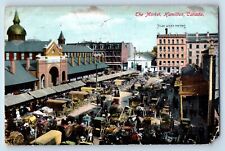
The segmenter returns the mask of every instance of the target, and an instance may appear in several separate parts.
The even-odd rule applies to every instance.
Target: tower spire
[[[20,21],[17,10],[16,10],[13,21],[14,24],[19,24],[20,22]]]
[[[65,39],[62,31],[61,30],[58,40],[58,44],[59,44],[62,45],[60,44],[65,44]]]
[[[23,40],[24,42],[26,34],[26,30],[20,25],[20,21],[19,16],[17,11],[16,9],[13,21],[14,24],[9,27],[7,31],[8,39],[8,41],[17,40]]]

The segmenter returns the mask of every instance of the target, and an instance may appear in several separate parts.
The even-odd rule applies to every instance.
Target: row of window
[[[159,67],[159,70],[166,70],[166,67]],[[172,71],[174,69],[179,70],[179,67],[171,67]]]
[[[196,55],[197,53],[196,57],[199,57],[199,53],[201,52],[197,51],[196,50]],[[189,56],[192,57],[192,51],[189,51]]]
[[[121,56],[121,53],[119,52],[106,52],[105,55],[108,56]]]
[[[159,58],[184,58],[184,54],[159,54]]]
[[[27,58],[33,59],[34,60],[36,56],[37,55],[41,55],[41,53],[36,54],[38,53],[5,53],[6,60],[10,60],[10,58],[16,60],[25,60]],[[80,55],[81,57],[85,57],[85,53],[63,53],[65,54],[69,57],[78,57]],[[91,56],[93,54],[89,53],[88,53],[87,57]]]
[[[81,57],[85,57],[85,54],[86,54],[86,57],[88,57],[92,55],[92,53],[67,53],[63,53],[65,54],[69,57],[76,57],[80,56]]]
[[[90,45],[90,48],[95,49],[102,49],[100,50],[105,49],[120,49],[120,44],[104,44],[96,45],[98,44],[94,44]]]
[[[175,39],[177,40],[173,39],[159,39],[159,43],[162,44],[183,44],[184,43],[184,39]]]
[[[195,63],[198,65],[199,63],[199,58],[197,58]],[[188,63],[191,64],[195,62],[192,62],[192,58],[191,60],[190,58]]]
[[[117,57],[118,58],[106,58],[106,62],[121,62],[121,59]]]
[[[200,48],[200,45],[195,45],[195,48],[198,49]],[[189,48],[192,49],[193,48],[192,44],[189,44]],[[204,48],[206,49],[207,48],[207,44],[204,44]]]
[[[184,61],[159,61],[159,65],[175,65],[175,62],[177,66],[180,62],[180,65],[184,65]]]
[[[4,59],[9,60],[11,59],[9,58],[16,60],[25,60],[26,58],[35,59],[35,56],[38,54],[34,53],[5,53],[5,57],[7,57]]]
[[[175,49],[175,47],[174,46],[170,47],[172,46],[168,46],[167,49],[168,51],[172,50],[173,52]],[[180,48],[183,52],[184,51],[184,47],[176,47],[176,51],[179,51]],[[166,47],[164,46],[165,47],[160,46],[159,49],[161,52],[162,50],[166,51]]]

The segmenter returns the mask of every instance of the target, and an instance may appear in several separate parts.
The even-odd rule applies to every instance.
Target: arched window
[[[41,89],[45,88],[45,75],[43,73],[41,76]]]
[[[58,70],[56,67],[52,67],[49,72],[50,74],[52,85],[55,86],[58,84],[59,71]]]

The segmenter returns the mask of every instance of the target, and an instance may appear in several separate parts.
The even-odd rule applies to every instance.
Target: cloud
[[[119,24],[121,24],[126,21],[125,20],[124,18],[116,17],[112,17],[103,13],[99,11],[99,8],[95,7],[89,7],[86,11],[72,12],[66,14],[56,19],[56,22],[64,28],[70,30],[74,30],[87,32],[92,31],[101,31],[103,27],[104,28],[109,28]]]

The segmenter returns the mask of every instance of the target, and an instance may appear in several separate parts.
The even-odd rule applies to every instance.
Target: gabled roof
[[[62,45],[63,52],[90,52],[90,53],[94,51],[90,48],[86,46],[76,45]]]
[[[38,41],[34,40],[22,41],[18,40],[15,40],[11,41],[5,41],[5,52],[43,52],[44,47],[45,47],[51,42],[49,41]]]
[[[68,62],[68,74],[74,74],[81,73],[93,70],[96,70],[96,64],[93,63],[89,64],[82,64],[78,66],[77,65],[73,66]],[[104,63],[100,62],[97,62],[97,69],[103,69],[108,67],[108,65]]]
[[[153,60],[154,57],[148,52],[140,52],[141,53],[137,53],[135,56],[135,60],[145,60],[149,61]],[[131,57],[127,59],[131,61],[134,60],[134,56]]]
[[[10,69],[10,61],[5,61],[5,86],[15,85],[25,83],[32,82],[36,82],[34,81],[39,80],[27,71],[26,70],[20,61],[15,61],[16,70],[15,74],[14,74],[9,71]]]

